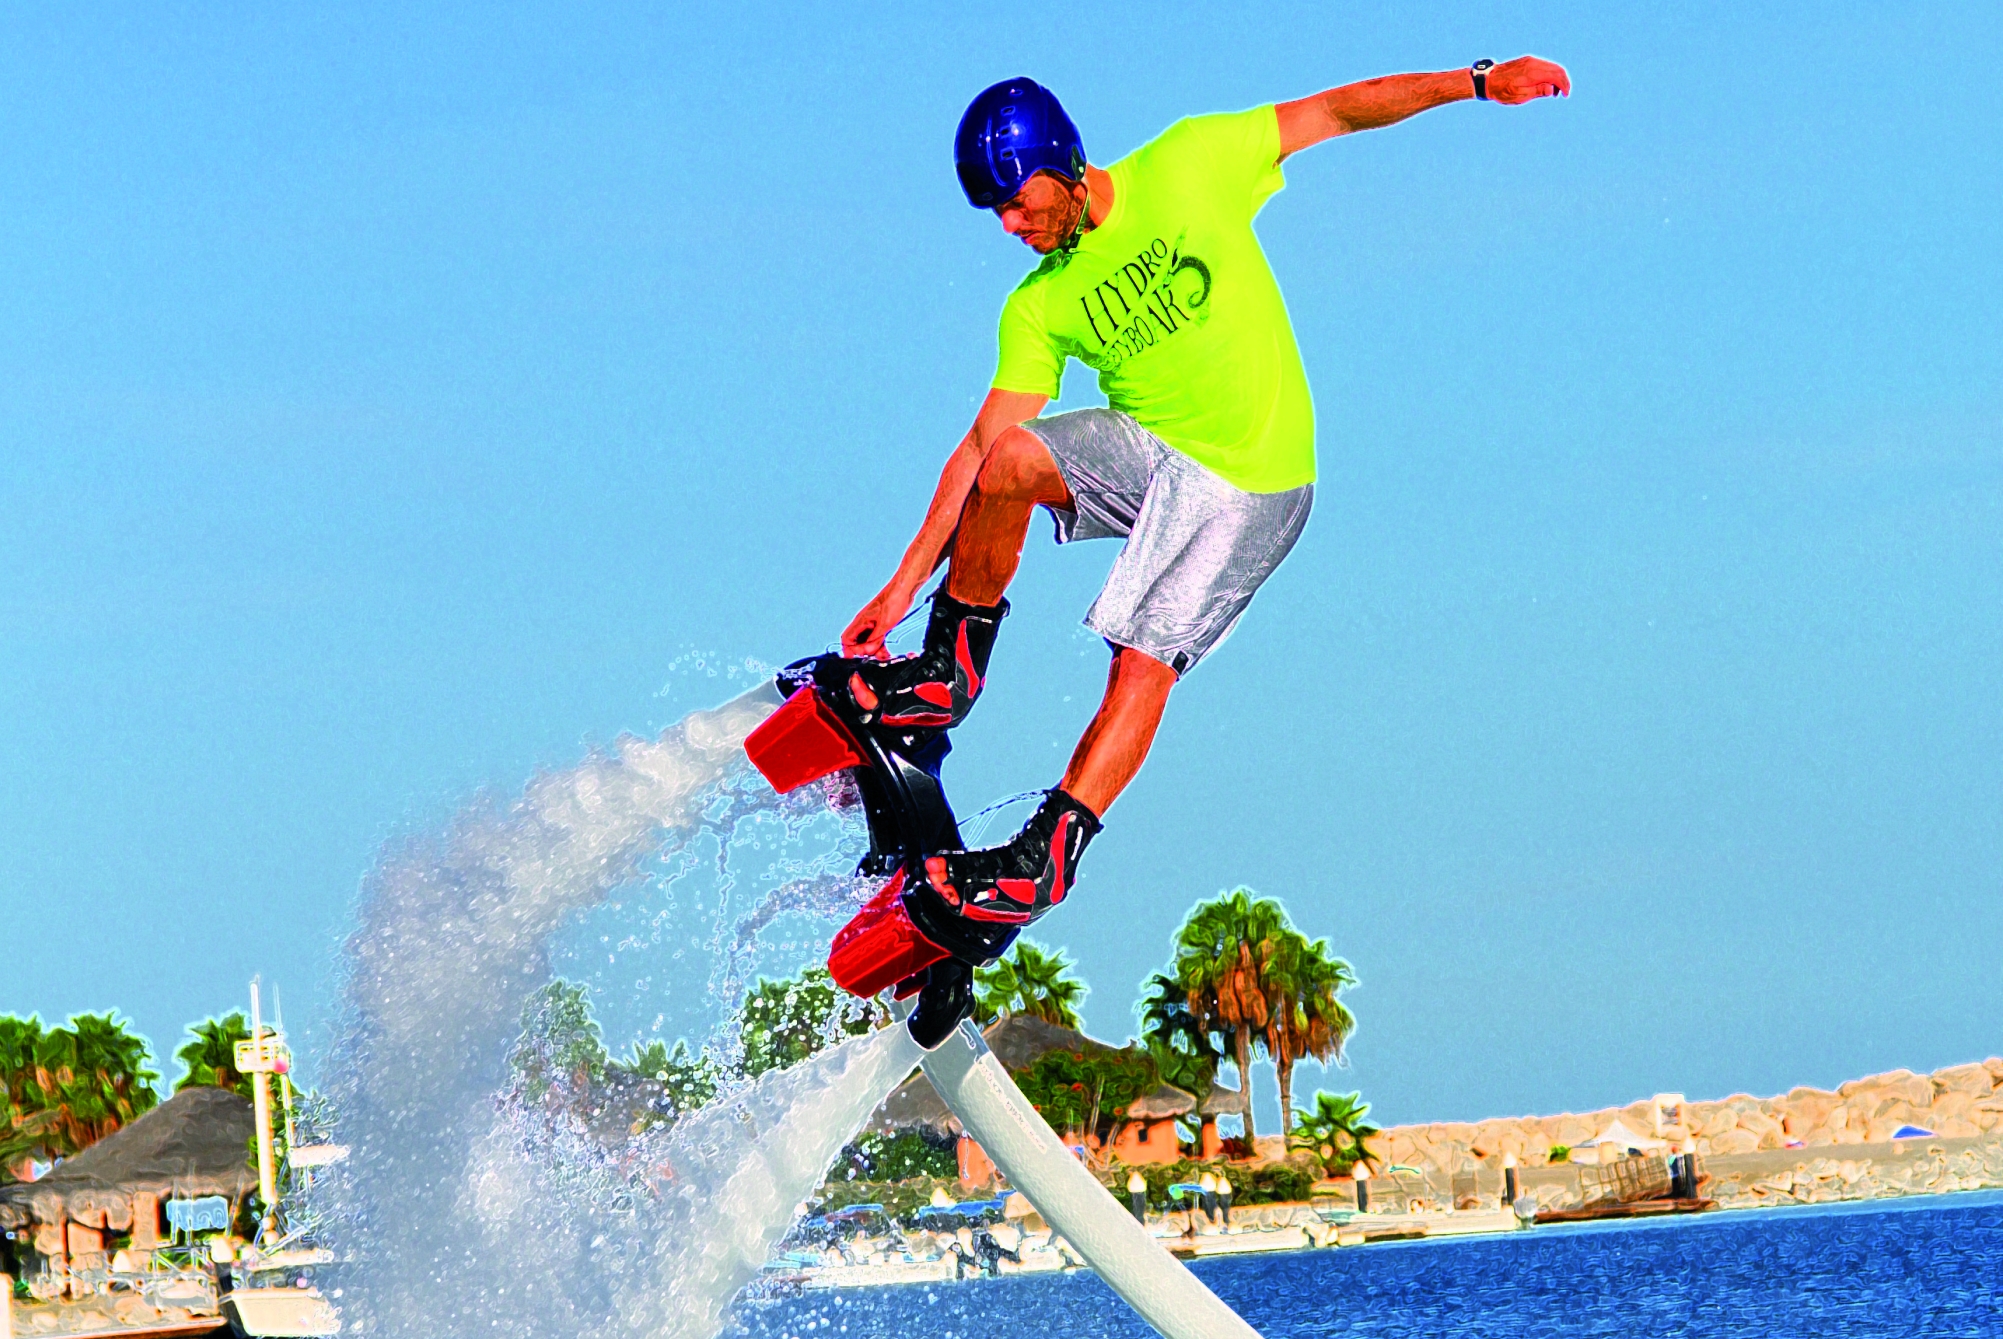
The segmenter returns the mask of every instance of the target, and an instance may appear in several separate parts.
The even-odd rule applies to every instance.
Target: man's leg
[[[945,594],[974,613],[997,606],[1017,569],[1032,514],[1039,504],[1071,511],[1075,503],[1047,447],[1035,435],[1017,426],[999,435],[985,459],[963,509],[953,542]],[[876,711],[881,697],[858,670],[849,680],[850,695],[864,712]],[[926,715],[946,704],[935,695],[918,708]],[[935,723],[949,723],[958,716],[942,710]],[[985,673],[986,651],[977,657],[981,673]],[[955,712],[972,704],[956,703]],[[886,723],[893,719],[886,707]],[[941,673],[951,668],[942,662]]]
[[[1122,646],[1115,651],[1102,704],[1079,742],[1058,790],[1089,811],[1088,828],[1097,831],[1096,821],[1137,774],[1148,753],[1177,676],[1169,667],[1140,651]],[[957,899],[944,856],[929,856],[926,861],[926,874],[934,889]]]
[[[1168,666],[1141,651],[1121,646],[1114,654],[1105,693],[1099,709],[1079,741],[1059,787],[1101,817],[1137,773],[1147,755],[1177,676]]]
[[[1067,511],[1074,509],[1073,498],[1047,447],[1037,436],[1021,427],[1012,427],[998,436],[985,459],[963,509],[953,543],[946,590],[954,598],[973,605],[991,605],[1000,600],[1017,569],[1032,515],[1039,504]]]

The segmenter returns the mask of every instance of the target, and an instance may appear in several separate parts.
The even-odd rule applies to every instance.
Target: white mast
[[[267,1032],[262,1022],[259,978],[251,980],[251,1037],[235,1047],[236,1068],[252,1077],[260,1193],[266,1208],[266,1224],[275,1229],[278,1194],[273,1140],[270,1078],[272,1074],[285,1075],[289,1069],[289,1058],[281,1035],[275,1031]]]
[[[289,1048],[287,1048],[286,1062],[277,1068],[283,1107],[285,1146],[289,1155],[294,1146],[293,1091],[289,1078]],[[278,1040],[282,1043],[285,1033],[282,1014],[282,1004],[278,988],[274,984],[274,1031]]]

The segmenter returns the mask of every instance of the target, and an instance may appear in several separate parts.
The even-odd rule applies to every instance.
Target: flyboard
[[[833,941],[828,966],[838,985],[865,998],[890,989],[908,1028],[931,1046],[921,1051],[920,1066],[945,1103],[1001,1171],[1114,1291],[1167,1339],[1259,1339],[1258,1333],[1133,1219],[1075,1158],[1018,1089],[971,1022],[959,1022],[942,1038],[921,1036],[929,983],[942,965],[989,962],[1013,942],[1014,926],[968,927],[928,915],[926,900],[906,896],[928,852],[960,846],[959,829],[938,776],[950,744],[944,731],[889,732],[861,727],[842,687],[852,662],[828,655],[795,663],[776,678],[784,702],[745,738],[746,754],[782,794],[841,770],[851,771],[865,811],[871,845],[859,871],[886,882]]]

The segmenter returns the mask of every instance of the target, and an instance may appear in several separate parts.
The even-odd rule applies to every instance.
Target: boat
[[[1193,1258],[1306,1249],[1314,1245],[1306,1228],[1297,1224],[1284,1227],[1249,1231],[1231,1231],[1158,1238],[1175,1255]]]
[[[1717,1208],[1715,1199],[1701,1197],[1663,1198],[1627,1202],[1599,1201],[1576,1207],[1538,1211],[1536,1221],[1539,1225],[1701,1212]]]
[[[242,1338],[269,1336],[297,1339],[314,1336],[332,1336],[341,1332],[341,1319],[330,1301],[315,1286],[251,1285],[223,1293],[219,1306],[233,1334]]]

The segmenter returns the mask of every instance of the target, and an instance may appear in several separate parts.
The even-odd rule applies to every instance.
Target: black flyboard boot
[[[920,932],[906,906],[925,885],[923,859],[928,852],[958,849],[962,843],[956,819],[940,784],[939,771],[951,743],[944,728],[866,726],[847,686],[856,662],[834,654],[795,662],[776,677],[787,700],[745,739],[747,757],[781,794],[842,770],[851,772],[865,812],[870,844],[858,872],[888,880],[833,940],[828,965],[838,986],[865,999],[895,985],[900,996],[924,989],[931,966],[949,958],[977,965],[997,958],[1014,939],[1015,927],[1001,923],[983,924],[938,917],[931,933]]]
[[[950,729],[962,722],[981,692],[1001,620],[1010,610],[1005,598],[992,606],[971,606],[952,597],[942,587],[934,593],[923,647],[918,653],[889,660],[851,659],[852,674],[866,687],[873,701],[867,708],[857,699],[851,684],[844,684],[861,726],[889,730]]]
[[[895,925],[911,929],[928,945],[957,945],[952,954],[898,985],[899,998],[917,990],[918,1002],[906,1023],[914,1039],[929,1051],[945,1039],[974,1010],[973,967],[996,956],[1019,931],[1063,900],[1073,883],[1084,849],[1103,826],[1097,816],[1062,789],[1052,789],[1020,833],[1004,846],[971,851],[948,849],[931,853],[946,861],[946,889],[937,888],[921,871],[920,882],[898,889]],[[844,937],[872,921],[872,908],[867,907],[837,938],[831,968],[844,947]],[[881,928],[873,932],[879,943],[889,939]]]
[[[1006,599],[987,607],[967,605],[941,590],[934,592],[924,647],[915,654],[884,661],[826,654],[795,661],[775,677],[789,699],[746,739],[746,754],[782,795],[839,770],[867,766],[865,742],[912,757],[965,718],[983,688],[999,624],[1009,610]],[[855,694],[859,681],[871,705],[865,707]],[[801,694],[813,689],[811,702]]]
[[[949,957],[932,964],[925,972],[916,1005],[907,1020],[907,1027],[914,1040],[927,1051],[937,1048],[973,1011],[975,1002],[973,968],[959,959]]]
[[[951,925],[1002,925],[1019,928],[1035,921],[1064,899],[1075,881],[1077,866],[1087,845],[1104,826],[1093,812],[1062,789],[1053,788],[1017,836],[1001,846],[976,850],[934,850],[945,863],[944,889],[929,880],[911,899],[911,918],[920,931],[939,940],[952,934]]]

